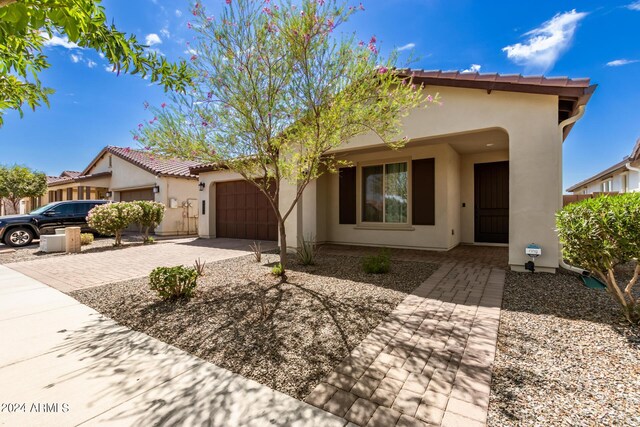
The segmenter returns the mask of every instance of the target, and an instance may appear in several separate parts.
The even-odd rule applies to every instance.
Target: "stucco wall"
[[[640,173],[636,171],[630,171],[626,170],[617,172],[612,176],[607,176],[607,178],[599,179],[584,186],[573,192],[572,194],[590,194],[600,192],[602,191],[601,183],[607,179],[612,178],[612,192],[624,192],[624,185],[623,176],[627,175],[628,183],[628,192],[635,192],[640,191]],[[582,192],[586,189],[586,193]]]
[[[156,230],[156,234],[161,235],[191,235],[198,234],[199,208],[198,205],[199,192],[197,180],[182,178],[162,177],[159,181],[160,191],[155,194],[155,201],[163,203],[166,206],[165,217],[163,221]],[[172,207],[172,199],[175,199],[174,207]]]

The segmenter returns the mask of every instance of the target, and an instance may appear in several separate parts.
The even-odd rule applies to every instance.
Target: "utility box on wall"
[[[173,198],[170,198],[169,201],[169,207],[174,209],[177,208],[178,208],[178,204],[177,199]]]

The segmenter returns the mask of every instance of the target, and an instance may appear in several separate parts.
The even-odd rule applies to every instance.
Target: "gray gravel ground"
[[[200,278],[197,293],[191,300],[163,302],[148,288],[148,279],[140,279],[74,292],[72,296],[122,324],[176,346],[208,361],[295,397],[301,400],[409,293],[435,271],[436,265],[419,262],[394,262],[390,273],[382,275],[364,274],[359,257],[320,256],[316,266],[305,267],[294,263],[289,271],[287,284],[278,285],[278,280],[271,275],[269,264],[278,260],[275,254],[264,254],[261,263],[256,263],[252,255],[207,265],[206,276]]]
[[[45,258],[60,256],[72,256],[77,254],[67,254],[63,252],[51,253],[39,252],[39,241],[26,247],[20,248],[12,248],[0,243],[0,264],[6,264],[18,262],[35,260]],[[113,249],[114,238],[110,237],[96,237],[92,244],[82,246],[82,253],[98,252]],[[142,244],[142,238],[138,236],[123,236],[123,246],[138,245]]]
[[[488,424],[492,426],[514,425],[533,426],[598,426],[603,425],[640,426],[640,328],[630,326],[621,315],[618,308],[608,293],[586,288],[577,276],[566,273],[550,274],[529,274],[509,272],[506,279],[497,350],[492,382]],[[627,268],[619,271],[621,276],[629,277],[631,271]]]

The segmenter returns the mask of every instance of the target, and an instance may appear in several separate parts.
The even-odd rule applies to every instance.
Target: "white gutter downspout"
[[[578,112],[574,115],[563,121],[559,125],[559,129],[561,145],[563,144],[564,140],[564,129],[565,127],[574,123],[583,117],[586,109],[584,105],[578,106]],[[565,263],[562,254],[562,246],[563,245],[559,244],[560,248],[559,253],[559,266],[567,270],[586,276],[590,276],[590,271],[577,267],[569,265]]]
[[[625,168],[630,171],[638,172],[640,175],[640,168],[631,166],[631,162],[627,162],[625,165]],[[637,191],[640,191],[640,182],[639,182]],[[627,176],[627,183],[629,178]]]

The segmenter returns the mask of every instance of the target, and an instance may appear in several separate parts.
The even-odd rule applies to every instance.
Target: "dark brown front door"
[[[276,215],[266,196],[262,193],[251,183],[244,181],[234,181],[216,183],[216,237],[223,238],[234,238],[260,240],[277,240],[278,235]]]
[[[476,164],[474,173],[475,185],[475,242],[494,243],[508,243],[509,223],[509,161],[500,162]]]

